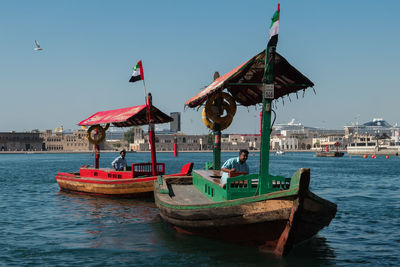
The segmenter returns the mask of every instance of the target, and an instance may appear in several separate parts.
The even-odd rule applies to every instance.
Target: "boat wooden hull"
[[[156,176],[143,178],[138,178],[114,180],[88,177],[81,177],[78,175],[74,175],[63,173],[59,173],[56,177],[60,190],[65,191],[80,193],[97,195],[115,197],[138,197],[151,196],[153,192],[153,185],[154,181],[157,177]]]
[[[181,183],[191,187],[190,178],[172,178],[174,179],[164,178],[164,183],[156,182],[154,191],[156,204],[159,208],[161,217],[173,226],[177,231],[194,234],[230,242],[259,247],[264,250],[271,251],[278,255],[287,255],[294,245],[310,238],[323,228],[328,225],[335,215],[337,210],[337,205],[317,196],[308,190],[309,180],[309,169],[304,169],[298,190],[285,190],[264,195],[227,201],[204,203],[199,205],[187,204],[177,204],[174,200],[173,183]],[[165,186],[167,185],[168,194],[165,194]]]
[[[159,175],[143,175],[135,178],[132,171],[116,171],[108,169],[99,169],[82,166],[80,172],[72,173],[57,173],[56,178],[60,190],[78,193],[104,196],[111,197],[127,197],[131,198],[138,197],[153,197],[154,181]],[[191,174],[193,163],[184,164],[180,173],[165,175],[165,177],[171,177]],[[150,165],[147,163],[143,164],[135,164],[138,165]]]

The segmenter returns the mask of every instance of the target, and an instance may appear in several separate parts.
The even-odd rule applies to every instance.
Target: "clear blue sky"
[[[153,94],[154,104],[167,113],[177,111],[182,111],[183,131],[187,133],[208,133],[201,120],[201,111],[183,109],[184,103],[212,81],[214,71],[225,73],[261,51],[266,46],[267,32],[277,1],[70,1],[2,1],[0,9],[0,86],[1,90],[0,119],[0,131],[16,131],[53,129],[60,125],[74,130],[78,122],[98,111],[144,104],[143,87],[142,82],[128,83],[134,65],[142,58],[147,88]],[[277,123],[284,123],[293,118],[308,126],[342,129],[344,125],[355,121],[356,114],[360,114],[360,124],[379,116],[393,124],[400,121],[398,109],[400,98],[399,82],[400,58],[400,1],[348,1],[281,1],[281,15],[279,40],[277,50],[297,68],[315,83],[316,95],[310,89],[303,98],[278,103]],[[259,130],[259,108],[239,108],[232,125],[224,133],[251,133]],[[35,38],[45,50],[38,52],[33,51]]]

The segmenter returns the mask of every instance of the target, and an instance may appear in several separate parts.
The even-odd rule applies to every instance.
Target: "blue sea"
[[[337,158],[318,158],[312,153],[287,153],[281,156],[271,154],[270,173],[289,177],[301,167],[311,168],[311,190],[322,197],[338,204],[338,212],[331,224],[320,232],[316,237],[296,248],[286,257],[280,258],[261,252],[256,248],[244,247],[176,232],[163,222],[152,200],[112,199],[60,192],[55,179],[56,172],[77,171],[81,165],[94,164],[94,154],[0,154],[0,266],[9,266],[167,266],[323,266],[400,266],[400,157],[365,159],[360,156]],[[169,173],[178,172],[183,164],[192,161],[197,169],[204,168],[204,162],[212,159],[212,153],[180,153],[176,159],[172,153],[158,153],[158,162],[164,162]],[[127,153],[128,163],[149,161],[151,155],[142,153]],[[102,153],[100,160],[101,167],[108,167],[118,153]],[[250,153],[248,162],[252,172],[258,172],[259,153]],[[223,162],[237,153],[222,153]]]

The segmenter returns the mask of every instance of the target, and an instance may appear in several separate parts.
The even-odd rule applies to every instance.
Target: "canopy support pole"
[[[214,137],[213,155],[214,165],[214,170],[220,170],[221,168],[221,133],[220,126],[218,123],[214,123],[214,133],[213,131]]]
[[[148,133],[149,131],[149,139],[151,151],[152,171],[152,175],[155,176],[157,175],[157,164],[156,157],[155,140],[154,125],[152,122],[151,110],[152,104],[152,97],[151,93],[149,93],[147,99],[147,111],[149,127]]]
[[[94,145],[95,151],[95,168],[97,169],[99,168],[99,164],[100,154],[99,152],[100,148],[98,144],[96,144]]]
[[[270,144],[271,124],[271,120],[272,100],[267,98],[263,94],[262,118],[261,149],[260,176],[259,183],[259,193],[260,195],[268,193],[272,187],[272,182],[270,181],[269,170],[269,158]],[[275,52],[276,46],[267,47],[266,51],[265,68],[264,78],[263,79],[266,84],[274,84],[274,70]]]
[[[177,135],[175,132],[174,137],[174,157],[177,157],[178,155],[178,148],[177,139]]]

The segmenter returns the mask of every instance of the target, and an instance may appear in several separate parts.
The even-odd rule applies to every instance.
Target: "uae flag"
[[[141,60],[134,66],[132,76],[129,81],[130,82],[135,82],[140,80],[144,80],[144,76],[143,71],[142,62]]]
[[[278,41],[279,26],[280,10],[280,6],[278,3],[278,7],[277,10],[274,14],[271,20],[272,20],[269,33],[269,39],[268,46],[276,46]]]

